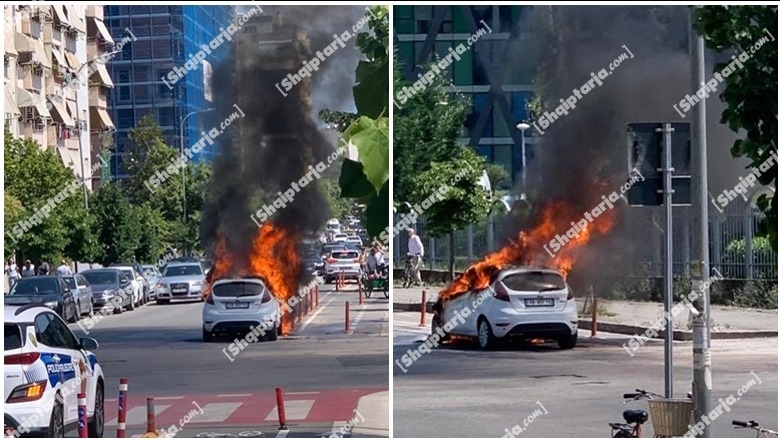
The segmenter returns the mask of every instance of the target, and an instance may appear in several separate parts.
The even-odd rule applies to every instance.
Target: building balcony
[[[88,17],[97,19],[102,20],[104,19],[104,15],[103,6],[89,5],[86,10],[86,16]]]
[[[107,107],[107,94],[103,88],[99,87],[89,87],[89,107],[95,107],[100,108],[105,110]]]

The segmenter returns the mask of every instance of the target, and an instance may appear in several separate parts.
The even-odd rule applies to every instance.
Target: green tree
[[[4,180],[6,194],[13,197],[12,202],[19,217],[16,221],[28,222],[32,216],[58,194],[73,184],[76,178],[72,170],[64,166],[61,160],[53,149],[42,149],[37,142],[29,138],[21,139],[14,138],[7,129],[4,134],[5,173]],[[88,217],[84,211],[82,190],[79,185],[78,190],[64,198],[60,203],[54,203],[48,217],[44,217],[39,224],[31,226],[25,233],[22,228],[16,228],[17,223],[7,224],[6,229],[17,238],[15,243],[9,243],[8,233],[4,240],[10,248],[21,251],[23,256],[32,260],[41,259],[52,261],[60,259],[63,255],[70,258],[79,258],[90,255],[94,240]],[[17,207],[24,207],[24,213],[18,211]]]
[[[370,13],[365,13],[370,31],[358,34],[357,45],[366,58],[359,62],[356,72],[356,84],[353,88],[353,92],[357,113],[354,117],[345,112],[320,112],[323,120],[335,124],[339,130],[343,131],[341,145],[354,145],[358,150],[360,161],[344,159],[339,180],[341,191],[340,197],[355,199],[366,206],[365,215],[367,232],[374,238],[386,228],[389,215],[389,136],[388,101],[387,90],[389,86],[389,10],[387,6],[373,6]]]
[[[506,168],[500,164],[492,163],[486,165],[485,170],[487,174],[488,178],[490,182],[491,190],[494,192],[500,188],[502,188],[511,183],[510,175]]]
[[[17,198],[5,191],[4,194],[4,223],[7,229],[23,219],[25,210],[21,203]],[[5,247],[4,258],[7,260],[13,254],[16,249],[16,243],[6,234],[4,237],[4,243]]]
[[[114,182],[100,186],[93,199],[93,203],[90,208],[96,217],[97,235],[100,247],[96,261],[105,266],[112,263],[129,261],[137,255],[143,233],[139,209],[133,206],[124,195],[119,183]]]
[[[447,93],[444,88],[450,84],[442,77],[435,77],[431,84],[407,99],[394,115],[394,196],[398,204],[408,203],[412,205],[419,204],[429,197],[439,188],[446,185],[451,188],[444,194],[444,200],[438,201],[425,211],[427,231],[434,236],[449,235],[451,253],[449,264],[450,275],[454,278],[455,259],[454,246],[454,231],[480,221],[487,215],[490,205],[490,194],[478,183],[485,170],[485,161],[470,148],[459,143],[469,105],[462,95]],[[410,88],[401,75],[397,59],[394,87],[397,97],[405,87]]]
[[[352,214],[353,204],[349,199],[343,198],[341,196],[341,189],[337,180],[332,178],[324,177],[318,181],[321,186],[321,190],[326,199],[331,211],[331,217],[340,219],[343,218],[347,215]]]
[[[725,85],[721,98],[727,105],[721,116],[721,122],[740,135],[731,148],[733,157],[747,157],[751,162],[750,166],[757,168],[771,157],[772,152],[777,152],[778,126],[778,104],[776,99],[767,99],[778,95],[777,68],[777,44],[773,41],[778,31],[778,5],[766,6],[750,5],[746,6],[702,6],[694,8],[694,25],[709,47],[716,51],[738,55],[747,50],[748,58],[738,58],[745,67],[736,70],[724,79]],[[777,197],[760,196],[758,206],[766,216],[763,226],[767,232],[774,251],[778,250],[778,236]],[[761,184],[776,186],[778,170],[776,161],[767,172],[763,172],[758,180]],[[729,63],[719,63],[714,66],[714,72],[720,72]],[[764,42],[760,48],[752,49],[758,42]],[[773,35],[770,41],[767,31]]]

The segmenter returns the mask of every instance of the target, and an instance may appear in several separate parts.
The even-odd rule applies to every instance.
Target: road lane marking
[[[308,319],[304,323],[298,331],[302,333],[305,329],[323,310],[338,297],[335,296],[325,303]],[[334,291],[329,291],[325,296],[324,294],[323,299],[326,297],[331,295]]]
[[[240,402],[230,402],[228,403],[211,403],[204,405],[202,409],[203,413],[192,418],[199,423],[216,423],[225,421],[237,409],[244,403]]]
[[[366,310],[367,306],[363,305],[352,323],[350,327],[350,332],[354,332],[363,316]]]
[[[147,420],[146,405],[137,406],[127,411],[126,418],[126,426],[138,425],[145,424]],[[165,410],[169,408],[172,405],[155,405],[155,415],[157,416]],[[115,418],[105,425],[108,426],[115,426],[117,423],[117,418]]]
[[[285,395],[307,395],[318,394],[321,392],[319,391],[312,391],[310,392],[286,392]]]
[[[167,397],[155,397],[155,400],[171,400],[182,399],[185,397],[183,396],[169,396]]]
[[[276,436],[276,438],[284,438],[288,436],[286,435],[290,432],[289,429],[282,429],[284,430],[279,430]]]
[[[248,397],[253,395],[250,393],[246,393],[244,394],[220,394],[216,396],[219,398],[239,397]]]
[[[316,400],[291,400],[286,402],[285,403],[285,414],[288,421],[293,420],[305,420],[311,409],[315,401]],[[265,419],[265,421],[278,421],[278,409],[275,404],[273,408],[269,413]]]

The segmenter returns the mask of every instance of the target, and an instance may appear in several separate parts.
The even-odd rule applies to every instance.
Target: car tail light
[[[336,259],[335,259],[331,257],[327,259],[327,262],[331,264],[332,264],[336,262]]]
[[[360,261],[360,259],[358,258],[354,259],[353,258],[353,263],[359,263]]]
[[[206,303],[209,304],[214,305],[213,294],[209,293],[206,299]]]
[[[28,353],[15,355],[11,355],[5,356],[4,361],[5,365],[28,365],[33,363],[40,358],[40,354],[36,352],[32,353]]]
[[[507,291],[502,282],[497,282],[494,289],[495,295],[494,294],[495,299],[503,301],[510,302],[510,299]]]
[[[34,382],[18,386],[11,393],[5,403],[13,403],[33,401],[42,397],[46,388],[47,380]]]
[[[268,290],[266,289],[263,294],[262,298],[261,303],[266,303],[272,300],[272,296]]]

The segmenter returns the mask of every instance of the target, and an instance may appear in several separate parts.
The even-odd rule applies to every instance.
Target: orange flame
[[[615,220],[615,211],[609,209],[602,213],[580,231],[578,237],[570,238],[566,237],[566,232],[583,217],[582,213],[559,201],[551,201],[544,206],[535,225],[527,232],[522,230],[516,239],[502,249],[488,255],[481,261],[471,266],[447,287],[439,293],[439,297],[445,300],[458,296],[468,291],[487,288],[491,281],[491,275],[496,271],[510,265],[527,265],[553,268],[558,270],[566,277],[573,267],[577,257],[584,245],[590,241],[594,234],[605,235],[613,228]],[[556,252],[548,244],[558,236],[569,241]],[[544,250],[546,245],[549,252]],[[554,257],[549,256],[552,252]]]
[[[224,239],[220,239],[216,248],[214,266],[209,277],[211,281],[204,292],[204,298],[211,294],[211,283],[217,280],[230,277],[257,277],[264,280],[268,288],[281,305],[297,293],[300,262],[296,247],[300,237],[299,233],[285,230],[266,222],[259,230],[252,243],[252,249],[249,261],[237,265],[234,257],[228,253]],[[282,313],[282,334],[289,334],[293,328],[293,315],[289,313]]]

